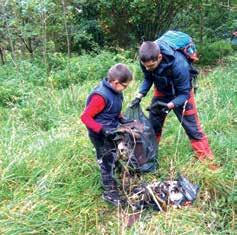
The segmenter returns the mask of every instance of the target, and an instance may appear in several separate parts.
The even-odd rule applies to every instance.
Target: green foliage
[[[2,85],[0,87],[0,106],[7,107],[13,106],[15,104],[20,102],[21,100],[22,93],[14,87],[10,86]]]
[[[19,52],[23,54],[30,54],[32,58],[35,54],[45,56],[51,52],[67,52],[68,48],[78,53],[82,53],[84,51],[91,51],[95,50],[104,43],[103,37],[103,33],[96,19],[98,14],[98,6],[95,2],[91,3],[83,1],[71,1],[47,0],[43,2],[37,0],[35,1],[13,1],[4,3],[0,11],[1,14],[0,33],[2,40],[0,47],[11,51],[14,59],[17,57]]]
[[[109,42],[113,42],[118,45],[124,48],[127,48],[143,40],[155,40],[156,37],[162,33],[167,30],[173,21],[177,13],[181,10],[187,5],[187,1],[181,1],[183,0],[175,1],[145,1],[135,0],[131,1],[125,0],[121,5],[121,2],[116,0],[111,1],[101,0],[99,2],[100,11],[101,9],[100,20],[101,24],[104,30],[105,36]],[[128,19],[125,22],[124,19]]]
[[[87,1],[79,1],[81,0],[77,1],[79,5],[76,6],[76,10],[77,14],[74,15],[74,25],[70,26],[73,30],[73,39],[72,50],[77,52],[81,54],[85,51],[97,51],[99,46],[100,47],[104,45],[104,34],[102,29],[97,19],[98,17],[99,19],[99,11],[98,2],[93,0]]]
[[[5,83],[4,87],[0,88],[0,92],[2,99],[2,104],[9,101],[20,102],[20,96],[19,90],[26,93],[29,92],[32,86],[44,86],[53,87],[58,89],[65,88],[71,85],[91,80],[99,80],[106,76],[109,68],[116,63],[131,63],[131,59],[129,59],[132,53],[128,51],[124,51],[119,54],[115,51],[114,52],[106,51],[101,51],[101,54],[85,54],[79,57],[74,55],[69,61],[68,57],[61,53],[52,53],[47,59],[47,67],[39,56],[33,59],[18,61],[14,62],[17,64],[9,63],[0,67],[0,73],[1,77],[0,80]]]
[[[50,60],[50,67],[54,68],[57,67],[57,69],[52,69],[46,81],[47,85],[57,88],[63,88],[67,87],[71,84],[81,83],[92,80],[99,80],[106,76],[109,68],[113,65],[120,62],[123,63],[129,62],[126,56],[126,54],[118,56],[115,53],[106,51],[101,51],[101,53],[97,55],[96,54],[88,55],[85,54],[79,57],[70,58],[70,62],[66,57],[59,56],[57,60],[57,56],[53,56]]]
[[[210,65],[215,63],[220,59],[221,59],[225,56],[233,52],[230,42],[226,40],[221,40],[216,42],[210,43],[206,43],[198,47],[198,51],[200,58],[200,59],[199,63],[203,65]]]
[[[109,67],[114,63],[113,58],[113,54],[105,52],[97,56],[84,55],[79,57],[72,58],[70,61],[66,60],[60,66],[65,68],[60,70],[58,69],[51,72],[48,78],[47,82],[54,87],[59,88],[67,87],[72,84],[80,83],[89,80],[97,80],[103,78],[106,74]]]
[[[192,36],[197,44],[199,43],[203,44],[207,42],[212,42],[217,41],[221,39],[226,39],[231,37],[232,32],[235,28],[236,11],[234,10],[235,4],[229,2],[229,6],[227,2],[222,2],[214,0],[210,0],[208,1],[193,1],[189,6],[178,13],[175,20],[171,27],[173,28],[177,28],[192,35]]]
[[[7,59],[13,60],[26,56],[33,58],[40,55],[45,64],[47,59],[51,53],[57,52],[67,53],[69,57],[74,53],[82,54],[85,52],[97,52],[105,46],[116,48],[118,46],[126,49],[130,47],[135,48],[143,40],[153,40],[169,29],[178,29],[186,32],[193,36],[197,43],[202,43],[205,41],[217,41],[224,38],[229,38],[232,32],[236,27],[236,3],[215,0],[203,1],[186,1],[182,0],[168,1],[164,0],[156,1],[127,0],[123,1],[113,0],[110,1],[102,0],[97,1],[91,0],[86,1],[82,0],[67,1],[63,0],[51,0],[15,1],[5,1],[0,10],[0,34],[1,38],[0,47],[0,58],[3,64]],[[11,56],[7,58],[7,52],[10,52]]]
[[[209,71],[201,69],[200,80],[200,87],[196,96],[203,127],[208,136],[217,161],[222,166],[218,172],[211,172],[206,165],[202,165],[193,158],[187,138],[174,115],[170,114],[165,125],[163,136],[159,148],[159,157],[160,167],[157,172],[142,176],[142,181],[150,181],[173,177],[179,172],[195,183],[199,184],[200,188],[198,198],[192,206],[180,209],[170,209],[164,213],[159,213],[152,211],[144,211],[139,221],[130,228],[125,228],[120,221],[121,211],[105,203],[101,198],[100,176],[95,157],[95,152],[87,136],[87,130],[79,121],[80,114],[84,108],[86,96],[99,81],[98,77],[106,72],[107,66],[118,61],[128,63],[135,75],[135,79],[124,93],[124,110],[133,97],[142,76],[138,63],[129,59],[130,52],[126,51],[122,53],[104,52],[100,55],[94,56],[84,55],[80,57],[73,56],[70,60],[61,54],[51,55],[50,66],[45,68],[43,63],[36,59],[31,61],[27,60],[17,63],[17,67],[10,63],[0,67],[1,90],[8,90],[3,97],[19,97],[20,101],[0,105],[0,214],[0,234],[134,234],[235,234],[235,215],[234,208],[236,199],[235,180],[236,159],[237,119],[237,100],[236,93],[237,89],[235,77],[237,66],[236,55],[225,60],[221,65]],[[81,74],[83,82],[69,84],[61,89],[49,83],[47,73],[66,70],[69,63],[77,66],[71,73],[77,73],[78,63],[84,68],[89,68],[91,64],[94,70]],[[148,106],[152,93],[142,101],[143,109]],[[42,81],[38,83],[37,77],[42,73],[44,77]],[[94,74],[93,79],[88,78]]]
[[[72,112],[69,107],[73,106],[75,110],[86,101],[80,99],[76,104],[73,95],[79,92],[74,86],[82,86],[85,82],[93,84],[91,88],[103,78],[106,77],[109,68],[116,63],[121,62],[129,64],[132,60],[128,57],[132,54],[128,51],[118,54],[114,52],[104,51],[100,54],[86,55],[86,54],[79,57],[73,56],[69,61],[68,57],[60,53],[53,53],[47,60],[49,63],[47,67],[44,67],[44,63],[38,58],[31,60],[16,61],[16,67],[11,67],[15,64],[9,63],[0,67],[1,86],[0,87],[0,106],[5,107],[14,107],[20,113],[20,117],[23,122],[30,124],[33,129],[39,128],[45,131],[55,128],[60,125],[61,121],[60,117],[62,113],[65,115]],[[64,100],[65,101],[55,100],[59,93]],[[64,88],[69,88],[68,92],[64,92]],[[60,90],[56,92],[52,92],[51,89]],[[138,73],[137,69],[133,70]]]
[[[231,234],[235,233],[236,176],[237,102],[236,70],[237,66],[236,54],[226,60],[224,56],[232,52],[229,41],[220,41],[219,38],[229,38],[236,27],[236,5],[231,1],[182,1],[148,1],[134,0],[130,1],[80,0],[48,0],[18,1],[2,1],[0,12],[0,45],[1,61],[4,65],[0,67],[0,215],[0,234],[7,234]],[[160,169],[156,173],[143,176],[142,181],[149,181],[173,177],[179,172],[200,185],[199,197],[192,207],[175,210],[169,209],[167,213],[157,213],[153,211],[142,212],[141,219],[131,228],[126,230],[120,222],[121,212],[106,204],[101,199],[100,177],[94,150],[87,137],[87,130],[79,121],[80,114],[84,108],[86,97],[94,86],[105,76],[110,66],[119,62],[127,63],[133,71],[135,79],[124,93],[124,110],[133,97],[142,76],[138,62],[133,60],[137,44],[142,38],[152,40],[170,27],[190,33],[199,47],[200,63],[207,65],[216,63],[222,59],[220,66],[211,70],[201,70],[200,88],[196,97],[199,105],[199,113],[204,129],[208,136],[217,161],[221,165],[221,169],[215,173],[208,170],[207,166],[203,165],[191,158],[189,143],[176,118],[171,114],[167,120],[159,150]],[[151,93],[143,100],[143,110],[149,103]],[[124,51],[117,45],[127,48],[132,45],[131,51]],[[101,49],[106,44],[112,51],[105,51]],[[76,53],[82,54],[79,58]]]

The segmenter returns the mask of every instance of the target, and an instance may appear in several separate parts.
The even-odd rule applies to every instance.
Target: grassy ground
[[[237,62],[236,55],[227,59],[215,68],[202,70],[199,82],[199,88],[196,98],[203,127],[208,136],[217,161],[222,166],[220,170],[214,173],[209,171],[207,167],[195,161],[187,138],[176,119],[172,114],[168,116],[159,150],[159,158],[160,166],[157,172],[143,177],[147,180],[158,179],[173,176],[178,172],[186,176],[193,182],[201,186],[199,196],[192,207],[179,210],[170,209],[167,213],[159,213],[152,211],[147,211],[142,214],[140,220],[131,229],[125,229],[120,220],[121,212],[102,201],[99,174],[95,159],[95,152],[88,140],[86,130],[78,118],[84,107],[86,97],[90,90],[99,81],[88,81],[81,84],[71,84],[63,89],[59,89],[52,86],[37,84],[25,78],[22,70],[2,82],[1,88],[0,125],[0,234],[14,235],[19,234],[236,234],[236,215],[234,206],[236,202],[236,187],[237,125]],[[139,81],[137,77],[132,85],[126,90],[124,108],[125,109],[138,86]],[[146,97],[143,102],[143,107],[148,106],[150,97]],[[137,65],[131,64],[132,69],[137,69]],[[22,77],[19,81],[17,75]]]

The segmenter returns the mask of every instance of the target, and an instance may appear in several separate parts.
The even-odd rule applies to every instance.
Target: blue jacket
[[[192,68],[182,53],[178,51],[175,51],[171,48],[165,44],[159,42],[160,50],[161,48],[161,53],[163,57],[161,62],[158,66],[154,71],[147,71],[141,63],[141,67],[144,74],[144,80],[140,87],[139,92],[145,96],[150,89],[153,83],[157,90],[164,94],[167,99],[175,104],[175,107],[181,106],[189,97],[190,92],[191,88],[191,74],[190,72]]]
[[[103,111],[97,115],[94,119],[104,127],[102,128],[116,128],[119,124],[119,116],[121,112],[122,108],[123,96],[121,92],[119,92],[115,91],[107,80],[106,78],[101,81],[101,82],[94,90],[89,96],[87,99],[87,105],[88,105],[93,94],[98,94],[100,95],[105,99],[106,105]]]

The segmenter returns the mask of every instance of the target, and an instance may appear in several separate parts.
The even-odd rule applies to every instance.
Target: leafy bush
[[[13,86],[19,85],[19,84],[27,81],[33,85],[43,85],[43,81],[46,77],[46,70],[45,65],[41,62],[42,60],[35,59],[37,60],[23,60],[17,61],[13,64],[14,63],[10,62],[0,67],[0,81],[13,81],[10,83],[15,85]]]
[[[203,65],[210,65],[216,63],[218,59],[220,59],[229,54],[233,51],[233,50],[229,41],[223,40],[218,41],[213,43],[207,43],[198,47],[198,51],[200,56],[200,60],[199,63]]]
[[[52,53],[52,55],[51,53],[47,59],[48,70],[51,71],[57,69],[65,69],[65,68],[67,65],[68,61],[68,57],[67,57],[62,53]],[[40,61],[39,62],[40,64]]]
[[[52,69],[45,84],[47,84],[55,88],[65,88],[72,84],[83,83],[81,82],[92,80],[99,80],[106,76],[107,72],[110,67],[116,63],[131,63],[131,59],[130,61],[126,56],[130,54],[125,51],[123,56],[123,54],[118,55],[113,52],[106,51],[102,51],[99,55],[85,55],[74,57],[69,60],[59,57],[59,59],[54,58],[55,64],[61,70]],[[54,66],[52,63],[51,65],[53,68]]]
[[[4,107],[8,107],[12,105],[20,102],[21,101],[21,97],[22,95],[21,91],[20,91],[14,87],[10,86],[5,86],[1,85],[0,88],[0,105]]]
[[[116,63],[121,63],[132,64],[132,52],[128,51],[103,51],[98,54],[86,54],[79,56],[74,56],[70,59],[65,55],[61,53],[53,53],[48,56],[46,66],[42,58],[37,58],[37,57],[32,60],[25,60],[17,61],[16,64],[10,63],[0,67],[0,81],[15,81],[10,83],[15,85],[9,89],[13,90],[16,85],[22,86],[23,91],[30,90],[32,86],[46,86],[59,89],[65,88],[72,84],[75,84],[90,80],[99,80],[105,77],[109,68]]]

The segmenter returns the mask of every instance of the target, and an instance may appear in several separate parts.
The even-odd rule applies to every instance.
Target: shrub
[[[106,76],[108,70],[114,63],[132,63],[131,55],[131,51],[118,51],[120,52],[112,51],[101,51],[100,54],[86,54],[69,58],[65,55],[61,53],[52,53],[47,59],[47,64],[45,65],[41,58],[36,57],[34,59],[17,61],[15,64],[9,62],[9,63],[1,67],[0,68],[0,81],[13,81],[10,83],[14,86],[8,88],[12,91],[4,91],[4,97],[6,93],[13,92],[15,86],[21,86],[23,90],[23,93],[33,86],[47,86],[59,89],[65,88],[72,84],[76,84],[91,80],[99,80]],[[4,102],[10,98],[4,99]]]
[[[200,57],[199,63],[203,65],[208,65],[215,64],[217,61],[218,60],[231,53],[233,50],[229,41],[223,40],[218,41],[213,43],[207,43],[198,47],[198,50]]]
[[[0,106],[7,107],[9,107],[15,104],[20,102],[21,100],[22,93],[21,92],[18,88],[11,86],[5,86],[1,85],[0,88]]]
[[[46,77],[46,69],[43,63],[36,59],[34,60],[26,60],[16,61],[14,65],[12,62],[10,62],[0,67],[0,82],[5,81],[11,81],[10,83],[15,86],[18,85],[24,81],[25,83],[26,81],[34,85],[43,85],[43,81]]]
[[[131,63],[131,60],[126,57],[130,54],[124,51],[124,54],[117,54],[113,52],[106,51],[102,51],[99,55],[90,55],[86,54],[84,55],[71,58],[65,62],[61,57],[60,60],[66,67],[57,65],[60,70],[53,69],[47,79],[46,84],[47,84],[55,88],[65,88],[72,84],[83,83],[84,81],[95,80],[99,80],[106,76],[108,70],[113,64],[118,63]],[[55,62],[57,60],[54,58]],[[54,66],[51,64],[52,68]]]

